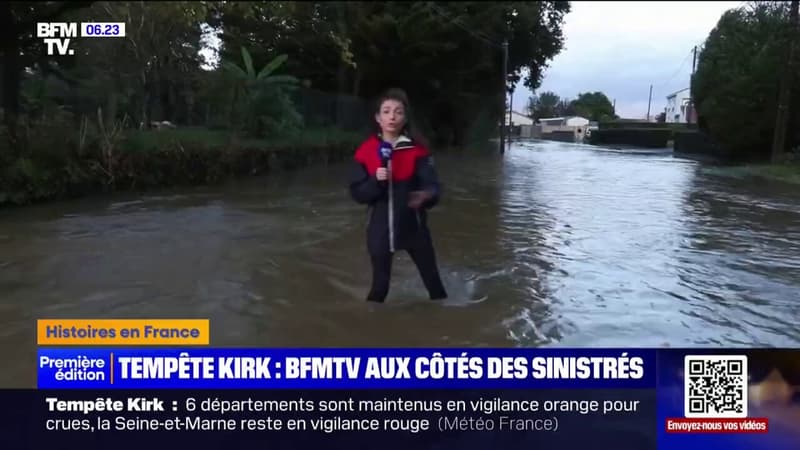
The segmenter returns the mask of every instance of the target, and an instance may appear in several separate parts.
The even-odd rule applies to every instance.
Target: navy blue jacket
[[[427,224],[427,211],[438,203],[441,193],[441,188],[431,155],[428,149],[404,136],[396,142],[388,161],[382,159],[380,148],[383,142],[378,135],[373,135],[361,144],[355,153],[349,187],[352,198],[358,203],[368,205],[367,241],[369,253],[406,249],[414,239],[419,239],[429,232]],[[408,206],[411,191],[427,190],[434,195],[418,209],[414,209]],[[383,182],[377,180],[376,173],[381,166],[390,166],[392,175],[391,179]]]

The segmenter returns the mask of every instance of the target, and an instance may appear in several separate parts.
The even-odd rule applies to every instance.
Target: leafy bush
[[[231,102],[232,108],[231,122],[240,126],[250,135],[256,137],[272,136],[284,132],[291,132],[302,126],[302,118],[296,109],[289,92],[296,88],[298,80],[292,76],[272,74],[289,58],[285,55],[280,55],[265,65],[260,71],[256,73],[250,53],[242,46],[243,68],[228,61],[222,63],[233,89]]]
[[[713,156],[718,158],[727,159],[729,155],[724,148],[720,147],[708,134],[698,130],[690,130],[688,131],[678,131],[674,133],[674,149],[676,153],[695,154],[699,154]]]
[[[122,123],[104,124],[83,120],[77,127],[68,119],[26,123],[24,128],[27,141],[19,156],[10,157],[11,153],[0,150],[0,205],[21,204],[72,197],[95,192],[218,183],[236,177],[258,175],[275,170],[292,169],[313,164],[341,161],[350,155],[363,138],[362,134],[342,132],[336,129],[304,129],[271,138],[242,138],[234,132],[194,128],[167,130],[121,130]]]
[[[786,50],[789,37],[788,2],[752,2],[749,7],[731,10],[725,13],[709,36],[699,56],[697,70],[692,83],[692,90],[701,128],[708,132],[714,140],[730,151],[731,158],[758,160],[769,157],[775,124],[780,77],[786,61]],[[796,115],[795,123],[789,125],[789,129],[796,129],[800,124]],[[792,107],[796,111],[800,106],[796,95]]]
[[[672,129],[622,128],[617,129],[601,129],[593,131],[590,138],[591,143],[595,145],[604,145],[608,144],[627,145],[651,148],[662,148],[667,147],[668,142],[672,135]]]

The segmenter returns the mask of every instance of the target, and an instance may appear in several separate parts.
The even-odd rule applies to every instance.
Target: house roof
[[[689,90],[689,88],[685,88],[680,90],[679,90],[673,93],[668,95],[666,98],[669,99],[676,96],[680,93],[685,91]]]
[[[587,120],[589,120],[579,116],[565,116],[563,117],[542,118],[539,119],[540,122],[553,121],[561,121],[576,118]]]

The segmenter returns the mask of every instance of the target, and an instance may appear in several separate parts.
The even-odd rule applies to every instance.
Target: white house
[[[588,126],[590,121],[585,118],[577,116],[571,116],[569,117],[561,117],[547,118],[539,119],[539,123],[546,127],[584,127]]]
[[[504,119],[507,126],[512,125],[510,126],[533,125],[535,121],[531,118],[521,113],[512,110],[511,115],[511,124],[509,124],[509,120],[508,113],[506,113]]]
[[[689,114],[690,92],[688,87],[667,96],[667,105],[665,109],[665,122],[670,123],[688,123]]]
[[[583,142],[587,131],[590,127],[590,121],[585,118],[577,116],[546,118],[539,119],[537,134],[544,138],[559,136],[561,140],[571,135],[569,139],[573,142]]]

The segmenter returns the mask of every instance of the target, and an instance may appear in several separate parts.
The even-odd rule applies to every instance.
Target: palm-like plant
[[[241,82],[241,87],[248,89],[257,88],[261,86],[275,84],[287,87],[295,86],[298,82],[296,78],[290,75],[272,75],[276,70],[287,61],[289,55],[283,54],[278,56],[268,63],[257,73],[255,72],[252,57],[245,47],[241,48],[243,63],[243,68],[229,61],[223,62],[223,66],[228,73],[237,80]]]
[[[288,95],[289,90],[297,89],[298,79],[290,75],[274,74],[289,58],[284,54],[276,57],[265,65],[260,71],[256,72],[251,55],[243,46],[241,50],[243,63],[242,67],[226,60],[222,65],[233,84],[233,91],[231,97],[231,111],[240,111],[245,116],[236,122],[245,126],[252,132],[259,135],[279,127],[286,127],[298,123],[301,119],[296,111]]]

